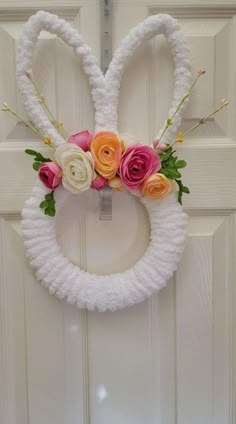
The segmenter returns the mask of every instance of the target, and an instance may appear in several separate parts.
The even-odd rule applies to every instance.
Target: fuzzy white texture
[[[39,34],[43,30],[47,31],[58,36],[67,44],[74,49],[75,53],[79,56],[82,62],[85,72],[88,76],[92,89],[92,95],[96,111],[103,110],[106,96],[105,93],[105,84],[103,75],[101,70],[96,63],[96,60],[92,53],[91,49],[87,45],[77,30],[73,29],[66,21],[54,15],[44,11],[40,11],[33,15],[24,26],[22,33],[19,40],[17,55],[16,73],[19,90],[23,98],[23,102],[30,119],[34,124],[42,133],[51,137],[55,146],[58,146],[66,141],[63,138],[54,127],[43,108],[36,94],[31,82],[25,73],[29,72],[32,75],[32,65],[35,49]]]
[[[162,200],[156,201],[145,198],[139,199],[147,209],[150,218],[151,234],[149,246],[141,259],[127,271],[110,275],[98,276],[82,270],[73,264],[64,256],[56,238],[55,219],[45,215],[39,205],[49,190],[38,180],[22,213],[23,233],[26,251],[38,279],[50,292],[61,299],[65,298],[68,302],[89,310],[112,311],[141,302],[164,286],[177,268],[185,244],[187,216],[177,201],[176,193],[172,193]],[[164,34],[172,49],[175,68],[174,77],[174,94],[169,116],[171,116],[182,96],[189,88],[190,74],[189,54],[185,44],[185,39],[175,19],[168,15],[153,15],[135,27],[124,39],[116,52],[104,77],[91,51],[78,32],[62,19],[47,12],[41,11],[31,17],[25,25],[19,44],[17,59],[17,78],[19,89],[23,97],[24,104],[31,120],[42,133],[52,137],[54,145],[58,147],[65,141],[51,123],[36,95],[26,72],[32,73],[33,54],[40,31],[45,30],[57,35],[72,48],[81,59],[85,72],[89,78],[95,110],[95,131],[108,130],[117,132],[117,117],[118,99],[122,74],[125,67],[137,48],[144,42],[159,34]],[[177,134],[185,104],[176,114],[173,124],[162,139],[162,143],[169,143]],[[61,186],[55,192],[56,206],[58,210],[70,192]]]
[[[19,43],[17,58],[17,76],[18,86],[23,98],[24,104],[30,118],[37,128],[46,135],[51,136],[55,145],[59,145],[65,141],[51,123],[37,97],[30,81],[26,75],[26,72],[32,73],[32,65],[36,42],[41,31],[45,30],[56,35],[73,48],[75,52],[81,59],[86,74],[88,75],[95,109],[95,132],[107,129],[118,133],[117,122],[118,99],[123,71],[136,50],[141,44],[159,34],[163,34],[171,47],[175,69],[174,74],[174,90],[172,103],[169,113],[171,117],[184,93],[188,91],[191,78],[189,52],[186,46],[185,38],[178,25],[177,21],[169,15],[165,14],[154,15],[149,17],[132,29],[124,39],[116,51],[105,76],[104,77],[91,51],[77,30],[73,29],[69,24],[55,15],[40,10],[28,20],[24,27]],[[181,117],[186,105],[186,101],[175,116],[173,124],[167,131],[162,139],[162,143],[168,143],[174,139],[181,123]],[[161,129],[156,137],[160,137]]]
[[[31,198],[27,201],[22,213],[22,224],[26,251],[32,266],[35,270],[37,278],[51,293],[62,299],[66,299],[69,303],[76,304],[78,307],[101,311],[111,310],[112,311],[141,302],[161,289],[167,282],[177,268],[185,243],[187,217],[177,200],[176,193],[172,193],[160,201],[155,201],[144,198],[140,199],[149,214],[151,230],[150,242],[144,255],[129,269],[122,273],[106,275],[96,275],[82,270],[77,266],[71,263],[68,258],[63,255],[61,247],[57,244],[55,223],[56,219],[45,215],[43,211],[38,207],[48,190],[39,180],[33,190]],[[70,193],[60,186],[55,192],[57,211],[67,199]]]

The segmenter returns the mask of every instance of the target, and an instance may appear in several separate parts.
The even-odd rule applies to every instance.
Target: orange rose
[[[142,186],[141,191],[142,196],[146,196],[152,199],[160,199],[164,197],[172,191],[174,187],[174,183],[162,174],[161,173],[157,173],[148,177],[145,181]]]
[[[124,190],[124,187],[119,176],[116,176],[112,178],[113,179],[108,180],[108,185],[113,189],[120,192]]]
[[[121,142],[115,133],[108,131],[104,131],[96,134],[92,139],[90,149],[91,149],[91,153],[94,159],[95,165],[95,170],[102,176],[107,179],[111,179],[116,175],[120,162],[122,150]]]

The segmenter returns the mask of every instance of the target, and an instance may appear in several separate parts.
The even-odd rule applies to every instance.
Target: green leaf
[[[37,151],[36,156],[35,160],[43,163],[48,162],[49,162],[53,161],[49,158],[45,158],[41,153],[38,152]]]
[[[48,158],[45,158],[40,152],[36,152],[36,151],[30,149],[26,149],[25,152],[27,154],[33,156],[35,156],[35,161],[43,163],[48,162],[52,162],[52,159]]]
[[[54,191],[50,192],[45,195],[45,199],[39,204],[40,208],[44,209],[45,216],[46,215],[51,216],[51,217],[55,216],[56,212],[54,195]]]
[[[186,194],[190,193],[190,189],[189,191],[188,187],[184,186],[181,180],[175,180],[179,187],[178,198],[179,203],[182,204],[182,197],[183,193],[188,193]]]
[[[175,149],[174,151],[171,145],[163,152],[159,152],[159,156],[161,160],[161,164],[162,166],[159,172],[166,176],[166,177],[170,179],[175,180],[178,185],[179,189],[178,194],[178,200],[182,205],[182,199],[183,193],[189,193],[189,189],[183,185],[181,179],[180,181],[181,175],[181,174],[178,169],[184,168],[187,164],[185,160],[178,160]]]
[[[190,193],[190,191],[188,187],[184,186],[182,186],[182,192],[188,194]]]
[[[29,149],[26,149],[25,152],[26,154],[34,156],[37,155],[37,152],[33,150]]]
[[[165,152],[159,153],[159,158],[160,156],[161,161],[168,161],[169,157],[171,157],[173,152],[172,153],[172,148],[169,149],[171,150],[167,149]]]
[[[167,178],[173,179],[180,178],[181,176],[181,175],[178,171],[178,170],[173,168],[167,169],[165,169],[161,168],[160,173],[164,174]]]
[[[43,158],[42,160],[41,158],[41,163],[53,162],[52,161],[52,159],[48,158]]]
[[[177,168],[182,168],[186,167],[187,163],[185,160],[178,160],[175,164]]]
[[[55,216],[56,210],[55,212],[55,208],[46,208],[45,210],[45,214],[52,217]]]
[[[171,156],[168,161],[168,166],[171,167],[176,167],[176,163],[175,163],[177,159]]]
[[[179,189],[178,194],[178,201],[182,206],[182,182],[179,180],[175,180],[178,185]]]
[[[32,164],[34,170],[38,171],[41,164],[40,162],[34,162],[33,165]]]
[[[178,195],[178,201],[182,206],[182,192],[183,191],[179,190]]]
[[[53,192],[48,193],[45,195],[45,199],[48,201],[50,201],[54,199],[54,195],[52,194],[55,192],[51,191]]]
[[[46,208],[48,206],[48,202],[45,200],[41,202],[39,206],[41,207],[39,208]]]

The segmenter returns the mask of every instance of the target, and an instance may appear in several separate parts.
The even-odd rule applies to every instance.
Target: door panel
[[[86,343],[87,337],[86,314],[68,306],[49,295],[38,283],[25,257],[20,225],[20,213],[36,179],[36,175],[32,170],[31,162],[24,152],[25,148],[42,148],[42,143],[33,137],[29,130],[6,114],[1,113],[0,120],[1,140],[0,144],[1,178],[0,212],[1,216],[1,274],[0,297],[1,301],[0,350],[1,371],[0,376],[0,422],[8,424],[45,423],[89,423],[88,384],[86,375],[87,359]],[[93,110],[89,87],[79,62],[70,49],[54,37],[44,31],[41,35],[35,54],[34,74],[40,88],[46,95],[50,107],[57,116],[61,118],[71,134],[82,127],[93,130]],[[15,76],[15,62],[18,37],[23,25],[32,13],[36,12],[41,6],[42,2],[31,2],[27,4],[22,1],[16,5],[9,2],[7,9],[0,1],[0,47],[2,51],[0,65],[0,93],[1,103],[5,100],[20,113],[26,116],[16,89]],[[66,7],[58,2],[54,10],[47,1],[44,8],[62,16],[74,26],[81,30],[96,54],[99,50],[98,39],[97,4],[88,1],[85,9],[79,2],[67,2]],[[82,218],[77,221],[80,228]],[[87,32],[90,25],[93,29]]]

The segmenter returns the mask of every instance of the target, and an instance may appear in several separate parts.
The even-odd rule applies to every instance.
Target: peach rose
[[[93,157],[95,164],[95,170],[106,179],[112,179],[116,174],[120,163],[122,151],[122,147],[121,142],[115,133],[108,131],[104,131],[96,134],[93,138],[90,145],[91,153]]]
[[[119,176],[116,176],[112,178],[113,179],[108,180],[108,185],[113,189],[120,192],[124,190],[124,187],[121,180]]]
[[[142,196],[146,196],[152,199],[161,199],[167,195],[174,189],[174,185],[173,181],[167,178],[167,177],[160,173],[156,173],[148,177],[144,182],[141,188],[141,194]]]

